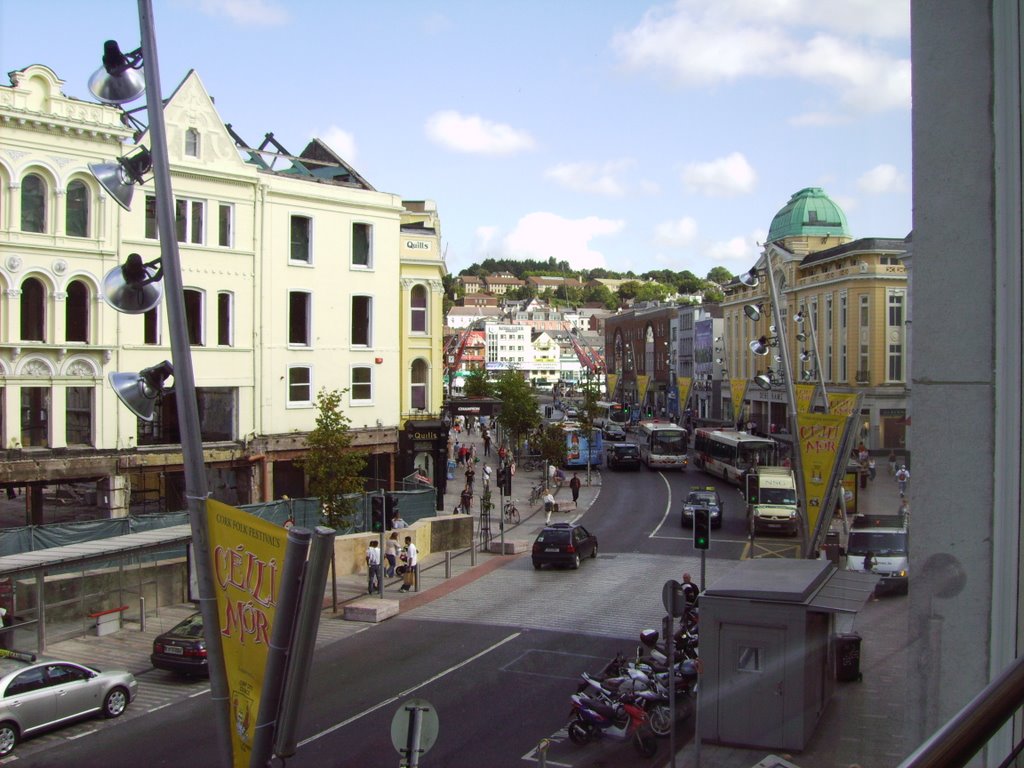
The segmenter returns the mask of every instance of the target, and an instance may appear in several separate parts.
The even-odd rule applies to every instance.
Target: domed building
[[[774,217],[769,230],[768,241],[776,242],[791,238],[815,237],[824,238],[840,238],[844,242],[851,240],[845,215],[840,207],[819,187],[807,187],[793,194],[788,202]]]

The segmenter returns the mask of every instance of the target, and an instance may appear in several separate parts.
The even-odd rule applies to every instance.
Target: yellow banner
[[[607,373],[605,377],[606,379],[606,384],[607,396],[609,400],[614,400],[616,387],[619,379],[619,374]]]
[[[645,374],[643,375],[637,375],[636,379],[638,390],[639,404],[642,410],[644,408],[650,376]]]
[[[859,408],[859,403],[860,393],[844,394],[846,393],[837,394],[829,393],[828,397],[829,403],[829,412],[835,414],[853,415]]]
[[[808,536],[812,535],[816,528],[822,505],[828,495],[829,485],[833,478],[837,463],[845,460],[841,450],[845,427],[849,417],[845,414],[797,413],[798,439],[805,497],[803,507],[805,511]],[[830,516],[833,510],[826,510]]]
[[[749,380],[741,378],[730,378],[730,389],[733,408],[733,420],[737,420],[741,417],[743,405]]]
[[[214,582],[219,618],[219,630],[225,663],[230,702],[233,761],[234,768],[244,768],[249,765],[254,727],[257,717],[286,547],[287,533],[285,529],[215,500],[207,500],[207,517]],[[214,629],[205,628],[208,639]]]
[[[817,385],[806,383],[795,383],[796,401],[796,409],[798,413],[810,413]]]
[[[677,395],[679,398],[679,410],[680,416],[685,411],[690,397],[692,385],[692,377],[677,376]]]

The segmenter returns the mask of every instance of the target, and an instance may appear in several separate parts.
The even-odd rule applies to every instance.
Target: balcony
[[[857,370],[855,376],[855,380],[857,384],[866,384],[870,383],[871,379],[870,372],[869,370]]]

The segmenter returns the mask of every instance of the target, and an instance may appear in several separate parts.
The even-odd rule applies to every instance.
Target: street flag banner
[[[220,639],[222,643],[230,701],[233,762],[235,768],[249,767],[253,733],[259,709],[270,639],[274,621],[287,540],[287,530],[246,512],[208,498],[206,505],[215,595],[218,609]],[[205,628],[208,639],[212,628]]]
[[[641,410],[645,405],[647,392],[650,376],[645,374],[643,375],[637,375],[636,380],[638,389],[639,403]]]
[[[686,410],[690,397],[692,385],[692,377],[676,376],[677,392],[679,399],[679,411],[680,415]]]
[[[607,396],[609,400],[614,400],[617,383],[619,378],[619,374],[607,373],[605,377],[606,381]]]
[[[745,398],[749,380],[744,378],[729,378],[730,388],[733,410],[733,420],[737,421],[741,418],[743,405]]]
[[[813,534],[817,529],[819,517],[828,498],[833,495],[828,492],[838,480],[836,473],[840,463],[845,470],[845,455],[842,450],[845,431],[849,416],[845,414],[798,413],[796,418],[805,500],[804,506],[808,535]],[[831,515],[833,510],[824,510],[824,514]]]
[[[828,396],[829,406],[829,412],[835,414],[853,415],[859,411],[859,401],[862,394],[858,393],[844,394],[846,393],[834,394],[830,393]]]
[[[798,413],[810,413],[812,406],[817,385],[812,383],[799,383],[795,385],[796,397],[796,409]]]

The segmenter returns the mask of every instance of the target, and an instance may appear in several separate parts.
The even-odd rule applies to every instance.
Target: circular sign
[[[411,745],[417,749],[419,754],[425,754],[435,743],[439,732],[439,720],[435,707],[425,700],[413,698],[406,701],[398,709],[393,718],[391,726],[391,738],[396,751],[408,758],[406,752],[409,736],[415,716],[418,712],[420,722],[419,745]]]
[[[663,604],[667,613],[675,617],[681,617],[683,614],[683,607],[685,603],[680,583],[675,580],[669,580],[664,583],[662,594]]]

